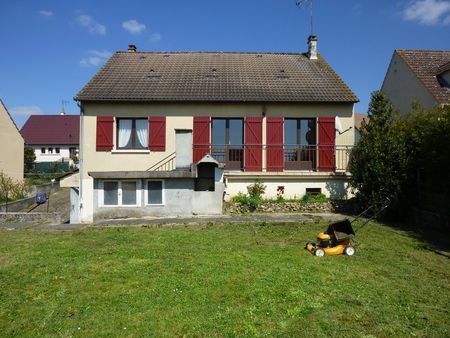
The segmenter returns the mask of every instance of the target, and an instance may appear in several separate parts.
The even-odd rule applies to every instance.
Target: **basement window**
[[[147,181],[147,186],[146,201],[146,205],[157,206],[165,205],[164,204],[164,181],[162,180],[151,180]]]
[[[99,202],[100,206],[112,207],[117,206],[138,206],[139,196],[138,181],[103,181],[100,185],[100,191]]]
[[[318,195],[322,193],[321,190],[321,188],[306,188],[306,194],[309,195]]]

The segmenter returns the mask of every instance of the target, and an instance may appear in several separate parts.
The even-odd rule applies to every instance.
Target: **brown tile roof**
[[[369,121],[369,116],[365,114],[354,113],[354,122],[355,128],[359,130],[361,126],[363,119],[367,125]]]
[[[31,115],[20,131],[27,145],[79,145],[79,115]]]
[[[272,53],[202,52],[116,52],[103,67],[77,95],[75,99],[82,101],[108,100],[113,101],[157,101],[252,102],[358,102],[357,97],[321,57],[317,60],[309,60],[305,54]]]
[[[397,54],[401,57],[436,100],[439,104],[450,104],[450,90],[441,84],[437,76],[447,69],[450,61],[450,51],[426,50],[396,50]]]

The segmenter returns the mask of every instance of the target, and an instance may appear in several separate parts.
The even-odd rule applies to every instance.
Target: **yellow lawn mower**
[[[355,248],[352,244],[352,241],[356,234],[352,226],[353,223],[372,209],[374,208],[374,206],[370,206],[351,221],[346,219],[330,224],[325,232],[317,234],[318,244],[311,241],[307,241],[305,248],[310,252],[316,256],[321,257],[325,255],[332,255],[330,256],[345,254],[351,257],[355,252]],[[390,205],[391,201],[387,198],[383,206],[362,224],[357,230],[362,228],[380,213]]]

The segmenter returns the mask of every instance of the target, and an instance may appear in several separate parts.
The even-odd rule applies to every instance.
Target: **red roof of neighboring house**
[[[27,145],[79,145],[79,115],[31,115],[20,131]]]

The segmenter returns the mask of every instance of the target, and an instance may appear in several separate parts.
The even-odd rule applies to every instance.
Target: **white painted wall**
[[[75,147],[78,154],[78,146],[58,145],[32,145],[35,152],[36,158],[35,162],[58,162],[63,159],[68,161],[70,157],[70,153],[69,148]],[[56,148],[60,148],[60,152],[58,155],[56,152]],[[49,152],[49,148],[54,149],[52,154]],[[45,153],[42,153],[40,149],[45,148]]]
[[[429,109],[436,106],[437,102],[420,81],[401,57],[396,53],[394,53],[386,74],[381,90],[385,95],[400,112],[402,114],[406,114],[412,111],[412,105],[414,101],[419,101],[423,108]]]

